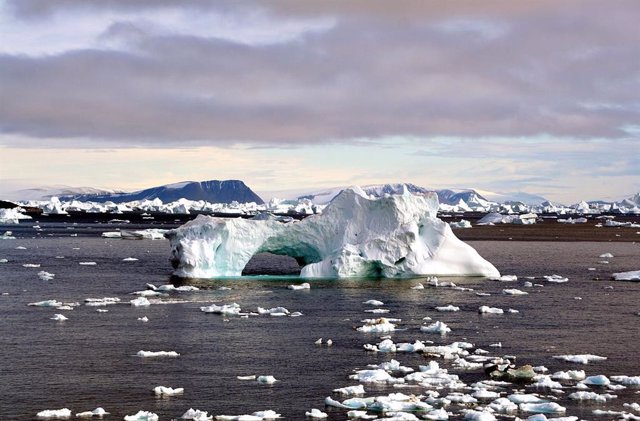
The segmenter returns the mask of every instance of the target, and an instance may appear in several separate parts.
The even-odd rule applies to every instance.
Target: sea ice
[[[51,318],[51,320],[58,321],[64,321],[68,320],[68,318],[61,314],[54,314],[54,317]]]
[[[158,396],[173,396],[180,395],[184,393],[184,388],[174,388],[162,386],[156,386],[153,390],[154,394]]]
[[[596,375],[594,376],[590,376],[585,378],[582,382],[587,385],[598,386],[606,386],[610,384],[610,381],[606,376],[602,375]]]
[[[614,273],[613,272],[612,277],[614,280],[623,281],[640,281],[640,270],[636,271],[630,271],[626,272]]]
[[[278,381],[274,376],[270,375],[259,375],[261,376],[257,376],[256,381],[261,384],[266,384],[270,385],[273,384]]]
[[[603,403],[618,397],[616,395],[606,394],[600,394],[593,392],[583,391],[580,391],[569,394],[567,399],[582,401],[591,401]]]
[[[145,323],[149,321],[150,320],[146,317],[148,316],[143,316],[145,317],[137,318],[138,321],[145,322]]]
[[[335,389],[333,391],[334,393],[338,393],[342,395],[348,396],[361,395],[365,394],[365,391],[363,385],[356,385],[354,386],[349,386],[341,388]]]
[[[135,354],[139,357],[149,358],[158,357],[178,357],[181,355],[175,351],[146,351],[142,350]]]
[[[196,421],[211,421],[213,420],[213,416],[209,416],[207,411],[193,410],[195,409],[191,408],[185,412],[181,417],[181,419],[186,419]]]
[[[456,312],[460,310],[460,308],[456,306],[450,305],[446,305],[448,306],[443,306],[435,307],[436,310],[440,312]]]
[[[79,418],[90,418],[94,416],[103,417],[104,415],[108,415],[109,413],[105,411],[102,407],[98,407],[92,411],[87,411],[79,413],[76,413],[75,416]]]
[[[548,282],[555,283],[563,283],[568,282],[568,278],[553,274],[554,275],[544,276],[544,277]]]
[[[112,305],[116,304],[120,302],[120,299],[116,297],[104,297],[102,298],[89,298],[85,299],[85,305],[88,306],[103,306]]]
[[[523,291],[518,289],[503,289],[502,292],[505,295],[528,295],[528,292]]]
[[[133,300],[130,300],[130,304],[135,307],[151,306],[149,305],[151,304],[147,298],[143,297],[140,297]]]
[[[201,312],[210,313],[225,315],[240,315],[241,311],[241,307],[236,303],[231,303],[233,304],[218,306],[220,305],[212,304],[209,306],[200,307]]]
[[[589,354],[580,354],[578,355],[565,355],[553,356],[553,358],[560,359],[569,362],[577,363],[582,364],[587,364],[591,362],[602,361],[608,359],[605,357]]]
[[[555,413],[562,413],[566,412],[566,408],[561,406],[554,402],[548,402],[546,403],[521,403],[519,406],[520,410],[525,412],[546,413],[544,414]]]
[[[139,259],[132,257],[126,257],[128,258],[123,258],[122,261],[127,262],[131,262],[138,261]]]
[[[223,276],[240,276],[245,266],[255,253],[270,252],[295,257],[304,264],[301,277],[351,277],[364,276],[391,277],[411,275],[483,276],[498,277],[499,273],[495,267],[478,255],[475,250],[455,237],[449,225],[437,218],[438,202],[436,194],[412,195],[406,189],[403,194],[371,199],[359,188],[345,189],[318,215],[313,215],[299,222],[285,224],[271,220],[260,221],[237,218],[214,218],[201,215],[177,229],[165,233],[171,242],[172,263],[177,276],[207,278]]]
[[[640,386],[640,376],[632,376],[620,375],[618,376],[611,376],[611,380],[617,383],[619,383],[628,386]]]
[[[298,284],[300,285],[291,284],[293,285],[288,285],[288,289],[295,290],[306,290],[311,288],[310,284],[305,282],[306,283]]]
[[[151,412],[140,410],[134,415],[129,415],[124,417],[124,421],[158,421],[159,418],[157,414]]]
[[[267,410],[265,411],[261,411],[255,412],[250,415],[240,415],[236,416],[226,415],[219,415],[214,418],[219,421],[258,421],[273,420],[281,417],[281,415],[271,410]]]
[[[79,265],[86,266],[92,266],[97,265],[97,263],[92,261],[82,261],[84,262],[79,262]]]
[[[28,268],[38,268],[42,265],[41,264],[25,263],[27,264],[22,264],[23,267]]]
[[[71,418],[71,411],[67,408],[62,409],[52,410],[44,410],[37,413],[36,416],[39,418],[56,419]]]
[[[378,318],[380,319],[368,319],[364,321],[365,325],[357,328],[358,331],[368,333],[386,333],[390,332],[395,331],[395,324],[390,322],[398,319]]]
[[[28,303],[28,306],[49,307],[59,307],[63,305],[63,303],[58,301],[54,299],[50,300],[46,300],[37,302]]]
[[[438,321],[435,322],[427,326],[421,326],[420,329],[423,332],[433,333],[437,333],[443,335],[449,332],[451,332],[451,330],[445,323]]]
[[[602,254],[598,257],[603,258],[612,258],[615,256],[612,254],[607,252],[607,253]]]
[[[269,309],[265,309],[261,307],[258,307],[257,310],[258,314],[261,315],[281,316],[285,316],[290,314],[289,310],[283,307],[277,307]]]
[[[486,306],[483,306],[479,307],[478,312],[482,314],[488,314],[486,313],[493,314],[503,314],[505,310],[498,308]]]
[[[384,302],[377,300],[370,299],[372,300],[365,301],[363,304],[375,306],[383,306],[384,304]]]
[[[48,272],[44,271],[40,271],[37,275],[41,280],[46,281],[52,280],[55,278],[55,274]]]
[[[327,418],[328,417],[327,413],[321,411],[315,408],[314,408],[310,410],[312,411],[307,411],[305,414],[307,417],[319,419]]]

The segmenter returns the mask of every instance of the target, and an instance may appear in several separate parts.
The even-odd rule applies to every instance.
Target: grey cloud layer
[[[104,30],[100,42],[116,42],[120,49],[87,49],[46,56],[0,55],[0,131],[39,138],[95,138],[149,144],[191,141],[195,143],[229,143],[248,141],[255,143],[280,144],[400,135],[419,136],[534,136],[541,133],[581,138],[627,136],[620,127],[640,123],[637,93],[640,89],[640,7],[636,1],[604,2],[482,2],[482,8],[475,2],[400,2],[391,10],[388,2],[293,2],[259,3],[266,13],[278,18],[333,17],[336,24],[325,31],[312,31],[290,42],[254,46],[214,38],[151,30],[143,20],[116,22]],[[12,2],[16,18],[33,19],[87,10],[91,7],[134,10],[175,5],[168,1],[48,1],[22,0]],[[247,2],[205,2],[193,0],[179,3],[184,7],[194,7],[194,13],[205,13],[215,7],[246,10]]]

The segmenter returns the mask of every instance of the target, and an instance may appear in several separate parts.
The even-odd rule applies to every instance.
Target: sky
[[[408,182],[430,188],[472,188],[500,192],[528,191],[565,204],[594,199],[620,200],[640,191],[640,9],[638,0],[521,0],[411,0],[260,0],[0,0],[0,195],[19,188],[49,185],[87,186],[132,190],[187,180],[241,179],[257,192],[290,190],[311,191],[334,186]]]

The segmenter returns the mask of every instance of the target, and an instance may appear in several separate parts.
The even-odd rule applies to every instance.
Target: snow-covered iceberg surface
[[[439,204],[436,194],[414,195],[405,190],[403,194],[372,198],[359,188],[355,187],[343,191],[331,201],[322,214],[311,216],[299,222],[286,224],[271,220],[257,220],[216,218],[201,215],[177,229],[166,232],[171,244],[171,258],[177,277],[210,278],[224,276],[240,276],[243,269],[254,254],[266,252],[294,257],[302,266],[301,277],[367,277],[371,276],[392,277],[415,275],[470,276],[500,277],[499,272],[492,264],[485,260],[471,247],[458,239],[447,224],[436,217]]]

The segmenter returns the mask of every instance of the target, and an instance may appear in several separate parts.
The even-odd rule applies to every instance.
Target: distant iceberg
[[[177,229],[166,232],[171,244],[171,260],[177,276],[191,278],[209,278],[239,275],[254,254],[266,252],[294,257],[302,266],[301,277],[311,278],[380,277],[393,277],[418,275],[467,276],[500,277],[498,270],[471,247],[458,239],[453,233],[449,225],[436,217],[439,204],[435,193],[413,195],[406,190],[401,194],[372,198],[359,188],[355,187],[343,191],[331,201],[322,214],[311,216],[299,222],[285,224],[272,220],[256,220],[215,218],[201,215]]]

